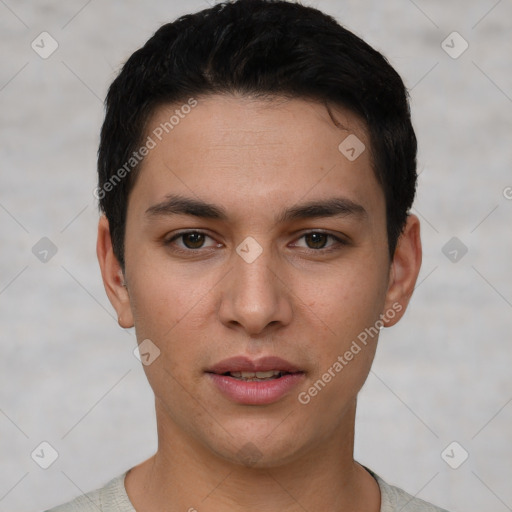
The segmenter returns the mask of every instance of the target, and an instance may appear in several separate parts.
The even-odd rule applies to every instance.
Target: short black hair
[[[383,190],[386,203],[386,219],[389,254],[392,258],[415,196],[417,178],[416,167],[417,142],[411,120],[407,91],[401,78],[384,56],[337,22],[334,18],[314,8],[282,0],[233,0],[223,2],[196,13],[185,15],[159,28],[146,44],[131,55],[110,87],[106,99],[106,112],[101,134],[98,155],[98,187],[95,194],[109,222],[114,253],[124,270],[124,240],[128,197],[138,174],[140,155],[136,150],[142,142],[147,122],[158,107],[167,104],[189,104],[191,99],[214,94],[242,94],[247,96],[300,98],[332,103],[348,109],[362,118],[368,128],[374,172]]]

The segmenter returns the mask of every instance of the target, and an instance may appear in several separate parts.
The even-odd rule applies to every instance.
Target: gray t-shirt
[[[80,496],[69,502],[46,511],[47,512],[136,512],[128,497],[124,484],[126,472],[108,482],[104,487]],[[372,471],[367,469],[376,480],[380,488],[381,496],[381,505],[380,512],[448,512],[417,498],[394,486],[388,484]]]

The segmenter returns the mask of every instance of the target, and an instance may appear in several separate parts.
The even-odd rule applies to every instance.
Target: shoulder
[[[44,512],[135,512],[135,510],[130,502],[125,490],[124,483],[126,472],[109,481],[106,485],[100,488],[79,496],[71,501],[65,503]]]
[[[381,508],[380,512],[449,512],[445,510],[425,501],[415,497],[409,494],[403,490],[387,483],[372,471],[367,469],[376,480],[379,486],[381,493]]]

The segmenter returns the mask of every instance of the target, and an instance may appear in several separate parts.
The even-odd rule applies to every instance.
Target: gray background
[[[107,480],[150,456],[157,449],[153,399],[139,361],[131,353],[137,344],[133,333],[119,328],[103,289],[95,254],[95,235],[98,213],[92,191],[95,185],[95,158],[106,90],[120,66],[161,24],[183,13],[207,7],[206,1],[75,0],[66,2],[0,0],[0,109],[1,113],[0,266],[0,511],[39,511],[104,484]],[[453,511],[512,511],[512,353],[510,342],[512,327],[512,200],[511,145],[512,93],[512,5],[510,0],[440,1],[405,0],[375,1],[319,0],[307,3],[322,8],[385,54],[403,77],[411,92],[413,118],[419,141],[419,189],[414,211],[422,220],[424,262],[411,307],[399,325],[383,331],[374,367],[360,396],[356,441],[356,458],[395,485]],[[49,442],[60,455],[47,470],[40,468],[30,455],[43,440]],[[60,47],[44,60],[30,46],[42,31],[48,31]],[[469,48],[455,60],[440,45],[455,30],[469,43]],[[33,246],[47,236],[58,250],[45,264],[32,253]],[[455,236],[469,251],[453,263],[441,250]],[[470,457],[457,469],[452,469],[440,454],[453,441],[459,443],[446,459],[454,466],[466,450]],[[453,36],[447,43],[457,52],[462,46]]]

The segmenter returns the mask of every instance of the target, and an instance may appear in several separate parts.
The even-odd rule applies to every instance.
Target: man
[[[403,81],[381,55],[320,11],[284,1],[242,0],[217,5],[164,26],[129,59],[109,90],[98,159],[99,185],[96,191],[103,214],[99,223],[97,251],[105,289],[123,328],[135,327],[146,374],[155,395],[159,450],[150,458],[107,483],[104,487],[52,511],[230,511],[437,511],[441,510],[388,484],[353,459],[356,398],[371,368],[380,330],[396,323],[406,310],[422,262],[418,218],[409,213],[416,189],[416,142]]]

